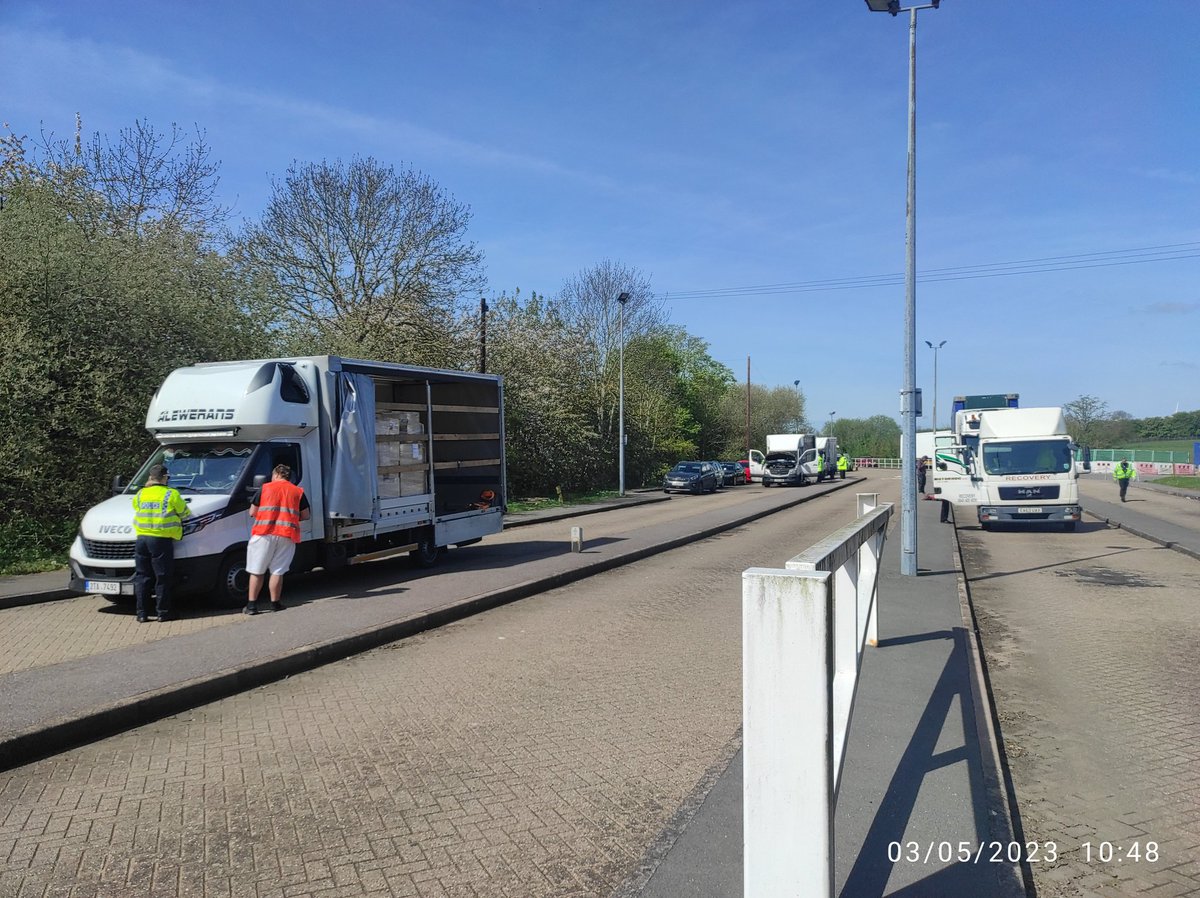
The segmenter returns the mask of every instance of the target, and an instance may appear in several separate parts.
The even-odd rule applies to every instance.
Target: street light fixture
[[[833,436],[833,428],[834,420],[836,415],[836,411],[831,411],[829,414],[829,436]]]
[[[619,454],[619,496],[624,497],[625,493],[625,442],[624,419],[624,392],[623,359],[625,342],[623,324],[624,308],[630,297],[629,292],[621,292],[617,298],[619,305]]]
[[[939,8],[940,0],[934,0],[927,4],[902,8],[897,0],[866,0],[869,10],[876,12],[886,12],[894,16],[903,10],[910,13],[909,34],[908,126],[905,305],[904,386],[901,396],[902,444],[901,549],[901,575],[917,576],[916,473],[915,469],[917,396],[916,385],[915,287],[916,179],[916,25],[918,10]]]
[[[931,341],[925,340],[926,344],[934,351],[934,369],[933,422],[934,444],[936,448],[937,432],[937,391],[938,351],[949,341],[943,340],[935,346]]]

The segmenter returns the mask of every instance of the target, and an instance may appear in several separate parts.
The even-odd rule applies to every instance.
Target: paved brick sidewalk
[[[1077,533],[959,530],[972,596],[983,636],[1010,769],[1027,840],[1056,844],[1057,861],[1031,866],[1040,898],[1200,895],[1200,673],[1193,648],[1200,642],[1200,611],[1196,588],[1200,564],[1192,558],[1095,522],[1084,522]]]
[[[728,760],[740,721],[740,573],[746,566],[778,562],[853,518],[852,490],[764,518],[754,524],[297,676],[0,775],[0,894],[20,898],[66,894],[109,896],[476,896],[490,898],[607,895],[628,875],[705,771]]]
[[[1025,891],[1018,865],[1006,861],[1015,834],[1010,830],[1001,772],[990,748],[985,700],[973,685],[973,643],[964,622],[954,561],[953,527],[937,523],[937,503],[921,502],[918,506],[919,577],[899,575],[899,515],[894,516],[881,570],[879,623],[881,642],[865,654],[835,818],[837,890],[843,898],[952,896],[1023,898]],[[694,796],[687,812],[662,836],[647,860],[648,876],[629,883],[617,898],[742,898],[742,770],[740,753],[704,794]],[[882,484],[881,500],[898,502],[898,479]],[[970,860],[959,860],[965,845]]]

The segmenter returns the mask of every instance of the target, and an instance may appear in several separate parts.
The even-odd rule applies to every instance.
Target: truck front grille
[[[105,560],[133,560],[135,552],[135,542],[114,542],[83,539],[84,547],[87,558]]]
[[[1057,483],[1037,486],[1005,487],[999,487],[999,496],[1001,500],[1009,501],[1018,500],[1033,503],[1045,500],[1058,500],[1061,489]]]

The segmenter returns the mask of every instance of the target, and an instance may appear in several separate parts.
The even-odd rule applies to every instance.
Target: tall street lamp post
[[[834,436],[833,430],[834,420],[836,415],[836,411],[831,411],[829,414],[829,427],[828,436]]]
[[[933,410],[933,422],[934,444],[936,449],[937,429],[938,431],[937,404],[938,393],[937,382],[938,360],[938,351],[947,343],[946,339],[935,345],[927,339],[926,344],[934,351]]]
[[[865,0],[871,11],[890,13],[893,17],[903,10],[910,13],[908,109],[907,199],[906,230],[906,285],[904,363],[904,387],[901,395],[902,435],[901,560],[901,575],[917,576],[916,473],[915,469],[917,396],[916,385],[915,287],[916,181],[916,28],[918,10],[939,8],[940,0],[932,0],[927,4],[902,8],[898,0]]]
[[[629,292],[621,292],[617,298],[619,305],[619,447],[619,496],[623,497],[625,493],[625,441],[624,418],[624,392],[623,359],[625,344],[623,326],[623,316],[624,308],[630,297]]]

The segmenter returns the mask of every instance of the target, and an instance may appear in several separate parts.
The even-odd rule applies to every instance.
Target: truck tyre
[[[215,603],[218,607],[230,609],[243,607],[248,599],[249,574],[246,568],[245,549],[230,550],[224,557],[219,568],[215,589],[213,595]]]
[[[431,568],[436,564],[442,552],[441,548],[434,543],[432,535],[427,535],[420,540],[417,547],[408,554],[414,565],[421,568]]]

